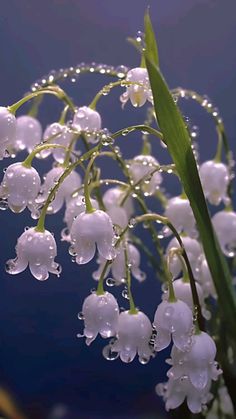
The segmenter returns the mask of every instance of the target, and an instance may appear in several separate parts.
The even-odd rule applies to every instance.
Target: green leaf
[[[206,257],[214,282],[217,291],[219,304],[224,318],[229,326],[232,334],[236,333],[235,323],[236,315],[236,296],[232,284],[232,279],[225,259],[222,253],[213,229],[201,184],[195,159],[192,150],[190,137],[181,114],[175,102],[159,69],[153,61],[153,54],[150,48],[150,44],[147,44],[147,48],[145,53],[146,65],[149,75],[150,82],[153,95],[155,111],[158,123],[162,133],[170,154],[172,158],[186,194],[190,202],[197,224]]]
[[[158,66],[159,66],[159,62],[158,49],[154,32],[149,13],[148,9],[144,17],[145,38],[146,48],[149,53],[149,57],[152,62]]]

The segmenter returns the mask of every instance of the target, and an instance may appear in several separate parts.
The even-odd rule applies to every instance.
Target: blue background
[[[200,93],[207,93],[219,107],[224,119],[231,145],[235,150],[236,114],[235,100],[236,90],[236,74],[235,69],[236,5],[235,0],[162,0],[158,1],[52,0],[2,0],[0,19],[0,57],[1,61],[0,80],[0,101],[3,106],[9,105],[18,99],[26,92],[33,81],[52,70],[77,64],[82,61],[117,65],[124,64],[134,68],[140,63],[137,53],[125,40],[127,36],[134,36],[142,27],[143,15],[147,5],[151,5],[151,16],[158,37],[162,70],[171,87],[181,86],[194,89]],[[67,406],[67,417],[88,419],[109,418],[157,419],[162,413],[162,402],[156,396],[154,391],[155,383],[165,380],[164,354],[160,354],[148,365],[142,366],[136,360],[130,365],[124,365],[118,360],[112,363],[104,360],[101,353],[104,342],[99,339],[87,348],[84,341],[76,339],[76,334],[82,331],[82,323],[76,318],[84,299],[94,285],[91,276],[95,264],[80,268],[71,263],[67,250],[67,245],[59,242],[63,213],[48,219],[47,226],[54,233],[58,243],[58,260],[63,266],[63,273],[60,279],[51,278],[44,283],[37,282],[27,271],[16,277],[11,277],[4,272],[4,262],[14,256],[14,246],[25,225],[32,225],[29,213],[17,215],[1,212],[0,346],[0,382],[12,392],[28,416],[35,419],[46,418],[55,404]],[[145,114],[144,109],[136,110],[127,105],[126,111],[121,111],[118,98],[120,89],[101,100],[99,107],[103,118],[103,125],[113,131],[133,123],[138,123]],[[213,124],[201,109],[192,104],[183,110],[200,128],[199,144],[203,158],[211,157],[216,147],[216,137]],[[156,307],[160,300],[159,286],[154,273],[143,258],[142,267],[148,274],[146,284],[134,286],[137,305],[152,318]],[[108,81],[105,77],[89,75],[81,77],[73,87],[66,85],[78,105],[87,105],[100,87]],[[128,157],[140,152],[140,138],[133,137],[117,140]],[[46,108],[40,115],[44,125],[58,119],[59,109],[54,100],[48,100]],[[166,153],[155,145],[158,161],[168,161]],[[176,184],[169,176],[166,180],[169,192],[176,193]],[[106,161],[104,177],[111,171],[111,163]],[[11,163],[6,160],[1,163],[2,169]],[[126,301],[120,298],[121,305],[127,306]],[[147,237],[144,232],[140,229],[141,237]],[[50,168],[46,162],[44,172]],[[120,290],[116,290],[116,295],[120,295]]]

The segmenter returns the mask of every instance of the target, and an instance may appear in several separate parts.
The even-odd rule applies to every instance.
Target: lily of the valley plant
[[[236,214],[233,209],[232,192],[233,165],[222,119],[210,100],[193,91],[180,88],[169,90],[161,73],[156,42],[149,16],[145,14],[145,33],[131,40],[141,54],[141,66],[130,69],[124,66],[117,68],[105,65],[81,65],[50,74],[32,86],[32,91],[12,106],[0,107],[0,159],[28,152],[22,161],[14,162],[7,167],[0,185],[1,208],[8,208],[15,213],[30,211],[32,218],[31,227],[22,232],[16,243],[16,255],[5,264],[9,274],[14,275],[29,269],[33,277],[43,282],[51,275],[60,275],[61,267],[57,261],[57,245],[53,233],[46,229],[47,219],[64,207],[64,226],[60,238],[67,242],[69,254],[77,265],[86,264],[97,257],[97,271],[91,273],[97,287],[85,300],[79,317],[83,320],[85,341],[88,346],[100,335],[106,342],[103,351],[104,358],[130,363],[137,357],[142,364],[159,362],[154,359],[157,353],[172,345],[166,383],[157,383],[156,392],[164,398],[166,410],[175,409],[186,403],[191,413],[203,414],[208,418],[234,418],[236,362],[236,297],[233,281],[236,241]],[[181,97],[195,101],[206,110],[215,123],[218,139],[215,156],[207,161],[196,155],[193,141],[196,134],[187,125],[178,108]],[[103,126],[102,118],[97,109],[99,103],[113,88],[123,90],[119,99],[124,110],[128,107],[147,107],[145,122],[127,127],[113,133]],[[160,301],[156,301],[156,310],[151,319],[135,305],[132,282],[149,280],[139,266],[143,255],[148,259],[162,282],[163,295]],[[67,77],[73,80],[84,72],[105,74],[117,79],[100,89],[90,104],[76,104],[58,84]],[[43,130],[36,114],[45,95],[53,95],[62,103],[62,115]],[[127,160],[117,145],[118,138],[132,132],[143,139],[143,147],[140,151],[133,144],[134,156]],[[183,192],[177,196],[167,197],[163,188],[165,172],[178,177]],[[121,172],[121,180],[111,177],[103,178],[99,162],[100,156],[112,159]],[[159,141],[169,153],[169,164],[162,164],[159,157],[151,154],[151,141]],[[45,159],[50,156],[54,165],[42,180],[34,166],[34,159]],[[106,288],[117,285],[130,303],[126,311],[120,309],[118,301]],[[138,236],[136,226],[141,224],[150,232],[149,240],[145,244]],[[18,109],[29,100],[32,105],[28,114],[18,116]],[[148,208],[156,199],[164,210],[160,214]]]

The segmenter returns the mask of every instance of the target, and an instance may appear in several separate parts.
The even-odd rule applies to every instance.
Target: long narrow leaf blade
[[[145,56],[154,102],[154,106],[159,126],[161,130],[169,151],[177,170],[186,194],[190,202],[197,224],[207,261],[214,281],[218,296],[219,303],[227,321],[231,328],[231,332],[236,333],[235,323],[236,313],[236,299],[229,270],[224,257],[221,251],[212,226],[208,210],[202,188],[195,159],[192,151],[190,138],[181,114],[158,68],[152,61],[152,53],[148,50],[148,44]]]
[[[147,11],[144,17],[145,37],[145,41],[148,52],[149,50],[150,57],[153,63],[155,63],[158,67],[159,65],[159,60],[158,49],[157,45],[153,28],[149,14],[149,12]]]

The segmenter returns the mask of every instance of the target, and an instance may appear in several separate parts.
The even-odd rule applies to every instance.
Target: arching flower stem
[[[44,89],[39,90],[35,92],[33,92],[27,95],[12,105],[8,106],[8,110],[12,113],[15,114],[18,109],[24,104],[28,101],[41,95],[48,94],[54,95],[55,96],[59,99],[64,101],[73,111],[75,110],[75,106],[74,105],[63,89],[62,89],[58,86],[51,86],[53,87],[48,87]]]

